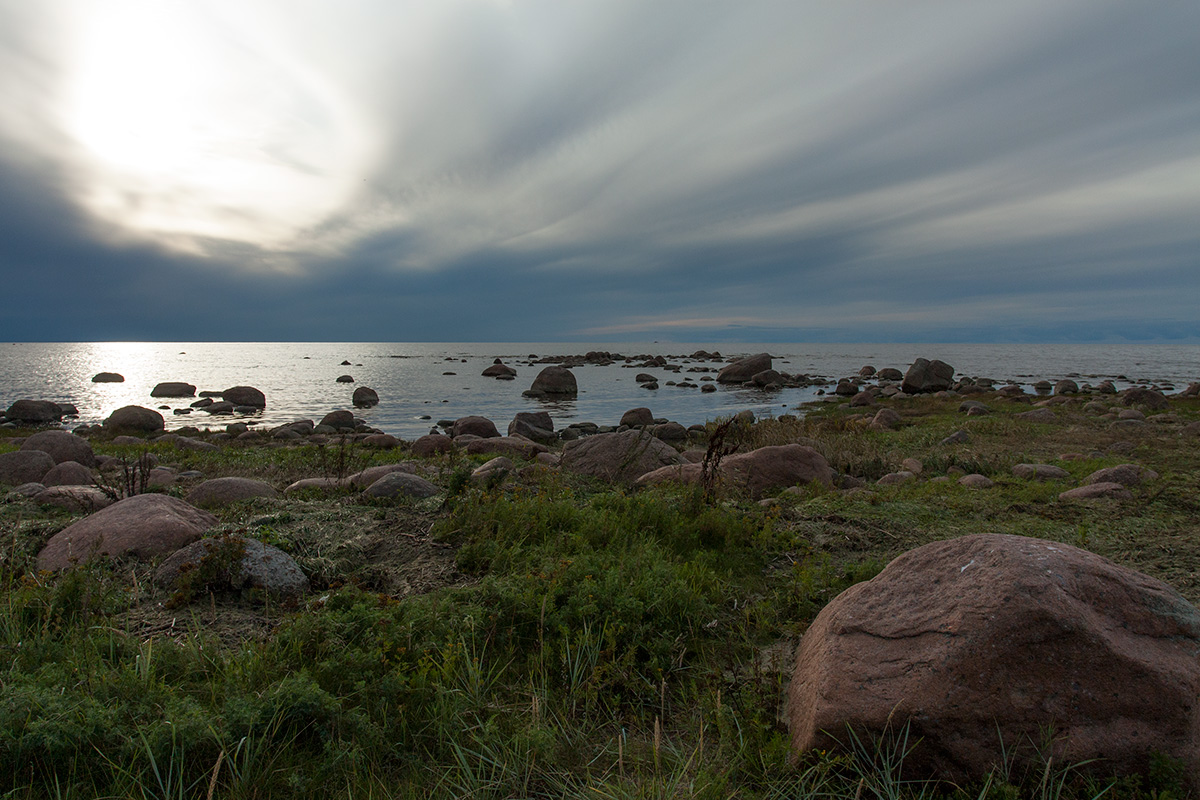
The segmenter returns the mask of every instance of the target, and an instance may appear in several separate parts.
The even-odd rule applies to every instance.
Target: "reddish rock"
[[[1086,485],[1060,493],[1058,497],[1062,500],[1119,499],[1132,499],[1133,495],[1124,484],[1115,482],[1099,482]]]
[[[1057,418],[1053,411],[1048,408],[1039,408],[1030,411],[1013,414],[1014,418],[1039,423],[1052,423],[1056,422]]]
[[[369,467],[348,477],[344,482],[358,488],[367,488],[384,476],[397,472],[411,474],[417,474],[417,465],[410,463],[402,462],[398,463],[380,465]]]
[[[1063,469],[1052,465],[1042,464],[1017,464],[1012,468],[1012,473],[1015,477],[1030,480],[1047,481],[1070,477],[1070,473]]]
[[[33,482],[42,482],[42,478],[55,466],[55,461],[50,455],[40,450],[21,450],[7,453],[0,453],[0,483],[15,486]]]
[[[188,502],[197,507],[204,508],[214,508],[257,497],[276,498],[280,496],[278,491],[268,483],[250,478],[238,477],[222,477],[204,481],[191,490],[187,497]]]
[[[721,460],[718,468],[721,482],[748,492],[754,499],[786,488],[816,481],[832,487],[834,473],[822,455],[813,448],[797,444],[762,447],[750,452],[728,456]],[[640,477],[637,483],[642,486],[665,482],[698,483],[702,475],[702,464],[685,461],[657,469]]]
[[[56,506],[72,512],[91,513],[111,506],[116,499],[96,486],[78,485],[59,485],[48,487],[33,496],[34,503],[45,506]]]
[[[529,460],[534,459],[539,453],[548,452],[548,447],[518,435],[500,437],[493,437],[471,441],[466,444],[466,453],[471,454],[495,454],[521,458]]]
[[[309,478],[297,480],[285,488],[283,493],[285,497],[306,491],[331,492],[344,488],[345,482],[336,478],[320,477],[322,478]]]
[[[900,414],[891,408],[881,408],[874,416],[869,427],[875,430],[891,430],[899,428],[902,423],[902,418]]]
[[[142,494],[124,499],[69,526],[51,538],[36,558],[39,571],[63,569],[97,556],[150,558],[168,554],[200,538],[206,530],[218,522],[215,516],[198,509],[179,499],[159,494]]]
[[[654,416],[650,409],[646,407],[638,407],[626,411],[622,416],[619,423],[620,426],[641,427],[654,424]]]
[[[501,436],[496,426],[490,419],[480,416],[467,416],[455,420],[451,430],[451,436],[456,437],[466,434],[486,438]]]
[[[1084,484],[1091,484],[1111,482],[1120,484],[1124,486],[1136,486],[1144,481],[1158,479],[1158,473],[1136,464],[1122,464],[1112,467],[1104,468],[1092,473],[1084,479]]]
[[[416,439],[412,445],[412,452],[414,456],[427,457],[442,453],[450,452],[455,447],[450,437],[438,434],[429,434]]]
[[[906,483],[914,479],[915,475],[912,471],[902,470],[883,475],[875,483],[880,486],[897,485]]]
[[[363,493],[365,497],[380,499],[391,499],[401,497],[407,497],[417,499],[426,498],[437,494],[439,490],[437,486],[417,476],[402,472],[392,472],[382,477],[370,485]]]
[[[164,430],[165,424],[163,416],[155,410],[137,406],[125,406],[113,412],[103,423],[105,429],[112,433],[122,434],[153,433]]]
[[[1051,751],[1056,763],[1081,764],[1106,775],[1143,773],[1155,751],[1181,759],[1192,786],[1200,772],[1200,613],[1166,584],[1069,545],[1016,536],[984,534],[930,544],[900,556],[874,579],[849,588],[822,610],[800,642],[786,708],[795,752],[838,748],[849,727],[862,742],[908,726],[909,742],[918,742],[905,764],[905,777],[935,776],[955,781],[980,779],[1006,757],[1017,771],[1042,763],[1027,744],[1041,742],[1048,728],[1056,733]]]
[[[1169,402],[1165,395],[1155,390],[1141,387],[1132,387],[1121,392],[1119,396],[1121,403],[1126,406],[1140,405],[1155,410],[1163,410],[1169,407]]]
[[[382,449],[393,449],[400,445],[400,440],[390,434],[382,433],[366,435],[362,440],[362,444],[366,446]]]
[[[641,429],[631,429],[623,432],[599,434],[571,441],[565,444],[560,464],[565,470],[623,484],[631,485],[640,477],[661,467],[683,463],[684,459],[674,448]]]
[[[57,464],[42,477],[41,481],[46,487],[57,486],[86,486],[95,484],[95,477],[92,470],[74,461],[66,461]]]
[[[72,460],[87,467],[96,467],[97,461],[91,446],[86,439],[67,431],[57,430],[48,430],[36,433],[25,439],[21,446],[20,450],[39,450],[50,455],[56,464]]]
[[[980,489],[987,488],[991,488],[995,484],[988,478],[982,474],[974,473],[961,476],[957,482],[964,487]]]

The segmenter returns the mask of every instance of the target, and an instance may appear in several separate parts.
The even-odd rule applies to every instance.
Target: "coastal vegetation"
[[[888,738],[842,737],[841,747],[794,756],[782,718],[794,647],[818,612],[841,591],[878,573],[892,558],[924,544],[974,533],[1012,533],[1075,545],[1166,582],[1195,604],[1200,598],[1199,398],[1173,397],[1168,415],[1130,426],[1082,409],[1088,398],[1066,399],[1050,424],[1017,415],[1030,409],[1029,397],[987,397],[990,413],[966,416],[959,396],[889,400],[902,421],[896,427],[872,426],[872,410],[836,401],[811,407],[803,417],[713,422],[689,443],[711,461],[761,447],[801,442],[822,454],[839,478],[833,487],[815,481],[758,500],[718,480],[631,488],[530,461],[479,478],[472,473],[493,456],[451,452],[416,458],[407,448],[373,449],[352,441],[282,446],[228,444],[194,451],[166,442],[116,444],[99,434],[90,439],[95,452],[122,460],[103,488],[122,496],[151,490],[185,498],[187,480],[155,488],[137,479],[151,461],[208,476],[248,476],[282,489],[306,477],[340,479],[371,466],[407,461],[440,491],[428,498],[377,499],[348,486],[303,489],[219,507],[209,537],[240,536],[274,546],[291,556],[311,581],[311,592],[290,599],[225,585],[229,564],[209,563],[179,586],[160,588],[147,561],[95,559],[63,572],[38,571],[37,556],[48,540],[83,515],[14,497],[0,507],[0,797],[684,798],[1182,798],[1189,783],[1178,761],[1157,752],[1141,774],[1118,774],[1045,756],[1034,768],[1016,767],[998,751],[995,771],[972,782],[926,781],[904,769],[917,738],[900,725]],[[1133,462],[1158,474],[1121,498],[1072,503],[1059,497],[1098,470]],[[1035,481],[1013,475],[1016,464],[1053,464],[1066,476]],[[986,490],[958,483],[967,473],[989,478]],[[0,453],[16,450],[10,430],[0,435]]]

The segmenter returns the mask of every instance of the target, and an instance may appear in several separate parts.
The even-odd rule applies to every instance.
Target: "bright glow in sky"
[[[231,328],[238,338],[557,341],[590,336],[672,335],[701,342],[729,336],[800,339],[1200,337],[1194,306],[1200,283],[1200,3],[1132,5],[1125,0],[1010,0],[999,2],[838,0],[343,0],[0,0],[0,257],[0,280],[23,281],[28,298],[61,303],[64,285],[82,298],[64,338],[201,339]],[[37,324],[39,302],[0,301],[0,339]]]

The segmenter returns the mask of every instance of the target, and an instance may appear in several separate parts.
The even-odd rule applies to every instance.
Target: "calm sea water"
[[[778,370],[832,378],[855,375],[863,365],[904,369],[917,357],[946,360],[961,374],[1030,384],[1044,378],[1116,379],[1119,385],[1140,380],[1183,387],[1200,379],[1200,345],[840,344],[570,343],[28,343],[0,344],[0,402],[4,407],[20,398],[73,402],[81,411],[77,423],[98,422],[123,405],[161,407],[169,429],[189,425],[220,427],[230,420],[197,412],[185,417],[172,414],[195,399],[152,399],[150,392],[159,381],[185,381],[202,390],[220,391],[235,385],[254,385],[267,395],[267,409],[245,420],[265,427],[307,418],[317,420],[332,409],[349,408],[353,388],[366,385],[379,392],[380,405],[354,412],[373,426],[406,439],[427,433],[434,422],[476,413],[493,419],[503,431],[516,412],[547,410],[560,428],[576,420],[614,425],[628,408],[647,405],[655,414],[688,425],[748,409],[778,416],[816,398],[816,389],[787,389],[774,393],[723,385],[714,394],[664,385],[666,380],[698,379],[702,375],[606,366],[575,367],[580,393],[575,401],[544,402],[521,396],[543,365],[531,364],[531,356],[573,355],[599,350],[629,355],[665,355],[686,367],[720,367],[724,362],[685,362],[681,357],[700,350],[719,351],[726,357],[769,351]],[[480,374],[497,357],[519,371],[515,381],[498,381]],[[641,390],[633,377],[643,370],[660,376],[660,390]],[[96,385],[90,378],[100,371],[121,373],[125,383]],[[353,385],[335,382],[344,373],[356,379]]]

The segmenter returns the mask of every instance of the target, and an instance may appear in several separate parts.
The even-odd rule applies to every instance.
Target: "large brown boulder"
[[[133,405],[123,407],[113,412],[103,423],[106,430],[112,433],[152,433],[166,429],[163,416],[155,410]]]
[[[352,396],[352,404],[356,407],[362,408],[376,406],[379,402],[379,398],[378,394],[374,389],[364,386],[360,386],[355,389]]]
[[[427,434],[416,439],[412,445],[412,452],[414,456],[423,457],[428,457],[453,451],[454,447],[453,441],[450,437],[439,434]]]
[[[954,367],[939,360],[930,361],[923,358],[917,358],[905,374],[901,386],[902,391],[909,394],[926,393],[931,393],[950,389],[953,383]]]
[[[1163,410],[1169,408],[1169,402],[1165,395],[1155,390],[1143,387],[1132,387],[1121,392],[1119,396],[1122,404],[1126,406],[1140,405],[1153,410]]]
[[[95,477],[91,469],[73,461],[64,461],[56,465],[42,476],[41,483],[48,487],[59,486],[85,486],[96,485]]]
[[[518,412],[509,424],[507,431],[509,435],[518,435],[534,441],[546,444],[555,442],[558,438],[554,430],[554,423],[548,412],[539,411],[537,412]]]
[[[48,430],[36,433],[28,437],[21,445],[21,450],[38,450],[49,454],[56,463],[74,461],[88,467],[95,467],[97,462],[91,446],[86,439],[67,431],[57,430]]]
[[[33,482],[41,482],[43,476],[49,472],[55,465],[53,458],[48,454],[39,450],[23,450],[7,453],[0,453],[0,483],[15,486]]]
[[[530,389],[525,392],[527,396],[560,398],[575,397],[578,393],[577,381],[573,373],[565,367],[559,366],[550,366],[545,368],[536,376]]]
[[[38,570],[54,570],[67,568],[97,556],[149,558],[170,553],[200,538],[206,530],[216,524],[217,518],[176,498],[159,494],[142,494],[124,499],[65,528],[49,540],[37,557]]]
[[[259,480],[241,477],[221,477],[204,481],[189,492],[187,499],[192,505],[203,508],[214,508],[257,497],[277,498],[281,495],[274,487],[267,483]]]
[[[235,386],[224,390],[222,394],[222,399],[237,406],[246,406],[260,408],[265,408],[266,404],[265,394],[257,388],[249,386]]]
[[[466,434],[487,438],[497,437],[501,436],[495,425],[490,419],[480,416],[467,416],[455,420],[451,429],[451,436],[455,437]]]
[[[755,375],[772,368],[772,357],[766,353],[760,353],[733,362],[719,371],[717,381],[721,383],[743,383],[750,382]]]
[[[1021,536],[982,534],[929,544],[900,556],[872,580],[850,587],[821,611],[799,644],[787,705],[793,747],[796,752],[845,746],[849,727],[862,742],[907,727],[910,743],[919,741],[905,765],[906,777],[922,774],[953,780],[980,778],[1007,758],[1012,769],[1038,764],[1032,749],[1052,730],[1055,763],[1093,762],[1084,766],[1108,774],[1143,773],[1154,751],[1180,758],[1193,782],[1200,773],[1200,613],[1168,585],[1075,547]]]
[[[797,444],[761,447],[750,452],[727,456],[720,461],[718,468],[719,479],[723,485],[734,486],[757,498],[786,488],[816,481],[832,487],[833,471],[823,456],[813,448]],[[636,482],[640,485],[651,485],[664,482],[698,483],[702,475],[702,463],[687,463],[664,467],[644,475]]]
[[[649,426],[654,424],[655,419],[651,410],[646,407],[638,407],[626,411],[622,416],[619,423],[620,426],[639,427]]]
[[[674,448],[642,429],[632,429],[621,432],[598,434],[569,442],[565,445],[560,463],[563,469],[609,481],[631,485],[641,476],[662,467],[686,463],[685,459]]]

